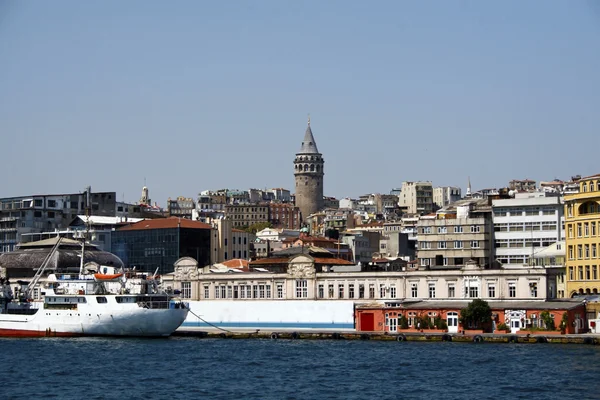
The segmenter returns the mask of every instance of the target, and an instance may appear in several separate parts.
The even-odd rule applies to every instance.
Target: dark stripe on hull
[[[83,336],[80,334],[68,332],[42,331],[25,330],[13,329],[4,329],[0,328],[0,337],[68,337]]]

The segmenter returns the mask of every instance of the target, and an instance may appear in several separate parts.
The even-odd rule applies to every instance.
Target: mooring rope
[[[191,309],[186,303],[182,302],[181,304],[193,315],[200,320],[208,325],[209,325],[219,330],[229,333],[233,333],[232,331],[222,328],[209,322],[205,320],[201,317],[192,311]]]

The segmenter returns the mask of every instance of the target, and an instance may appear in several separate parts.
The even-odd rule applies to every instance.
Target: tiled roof
[[[354,263],[349,261],[337,258],[321,258],[317,257],[316,259],[315,257],[315,263],[318,264],[341,265],[355,265]]]
[[[285,257],[286,258],[264,258],[253,261],[250,262],[250,266],[260,265],[277,264],[286,264],[289,262],[289,258]]]
[[[305,237],[301,237],[294,239],[297,240],[301,240],[305,242],[332,242],[336,243],[338,242],[334,239],[323,237],[303,236]]]
[[[245,231],[238,229],[232,229],[232,232],[242,233],[246,233]]]
[[[119,231],[140,230],[163,229],[175,228],[200,229],[212,229],[211,225],[204,223],[187,219],[175,217],[168,218],[165,218],[148,220],[144,220],[128,226],[118,229]]]
[[[250,266],[262,265],[283,264],[288,264],[290,259],[291,258],[265,258],[257,260],[250,262]],[[349,261],[337,258],[327,258],[315,257],[315,264],[341,265],[355,265],[354,263]]]
[[[242,259],[233,259],[220,263],[223,265],[229,268],[234,268],[247,269],[249,264],[250,263],[246,260]]]

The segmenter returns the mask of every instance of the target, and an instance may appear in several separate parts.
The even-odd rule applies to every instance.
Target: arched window
[[[311,172],[314,172],[315,170],[315,165],[313,164],[312,163],[310,168]]]
[[[590,192],[592,192],[596,190],[595,188],[595,184],[592,180],[592,182],[590,182]]]
[[[304,171],[308,171],[308,167],[309,168],[307,163],[306,165],[305,163],[304,167]]]
[[[320,172],[320,167],[318,164],[316,167],[316,171],[319,172]]]

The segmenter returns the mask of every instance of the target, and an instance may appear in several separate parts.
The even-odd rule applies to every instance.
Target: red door
[[[361,313],[360,316],[360,330],[363,331],[374,331],[374,314],[372,313]]]

